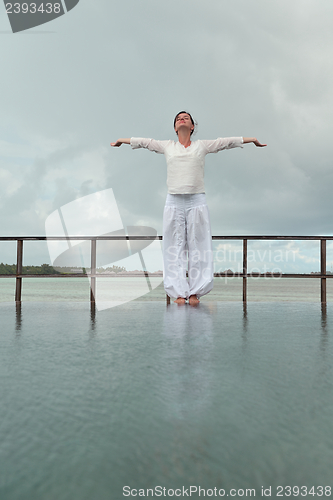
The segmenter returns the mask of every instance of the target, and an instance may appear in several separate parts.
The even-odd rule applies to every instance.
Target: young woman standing
[[[164,210],[163,227],[164,288],[168,296],[176,298],[175,303],[184,304],[188,298],[190,305],[197,305],[200,297],[210,292],[213,287],[213,276],[214,272],[211,231],[209,213],[205,198],[204,177],[204,165],[206,153],[216,153],[224,149],[240,147],[248,143],[253,143],[258,147],[265,147],[255,138],[236,137],[191,141],[191,137],[195,128],[195,123],[190,113],[181,110],[174,119],[174,129],[178,137],[178,141],[167,140],[163,141],[141,138],[131,138],[119,139],[110,145],[117,148],[123,144],[130,144],[133,149],[143,148],[165,155],[167,164],[167,179],[168,193]],[[188,280],[186,275],[188,271]]]

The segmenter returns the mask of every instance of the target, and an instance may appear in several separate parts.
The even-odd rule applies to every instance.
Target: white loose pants
[[[164,270],[164,287],[167,294],[171,297],[180,297],[187,298],[193,295],[200,297],[210,292],[213,287],[213,259],[211,229],[209,213],[206,201],[205,194],[168,194],[164,210],[163,223],[163,248]],[[185,274],[188,270],[188,280]]]

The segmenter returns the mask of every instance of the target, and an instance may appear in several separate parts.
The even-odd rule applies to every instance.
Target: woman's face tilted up
[[[178,136],[178,133],[181,128],[183,132],[188,133],[191,135],[194,129],[194,125],[191,118],[189,114],[184,112],[184,113],[181,112],[176,116],[174,126],[175,131]]]

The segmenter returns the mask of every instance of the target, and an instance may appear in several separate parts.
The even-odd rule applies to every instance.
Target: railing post
[[[92,239],[91,242],[91,287],[90,298],[90,302],[95,302],[96,286],[96,276],[92,276],[96,274],[96,239]]]
[[[243,302],[246,302],[247,300],[247,239],[243,239]]]
[[[22,275],[22,271],[23,251],[23,240],[19,239],[18,241],[17,239],[17,256],[16,277],[16,284],[15,301],[17,302],[21,302],[22,288],[22,277],[19,275]]]
[[[321,239],[321,253],[320,251],[321,257],[321,275],[326,275],[326,241],[325,239]],[[326,303],[326,277],[321,277],[321,301],[322,303]]]

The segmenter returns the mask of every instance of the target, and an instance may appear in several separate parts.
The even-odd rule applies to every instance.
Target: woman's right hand
[[[264,144],[260,143],[255,137],[255,141],[254,139],[253,142],[255,145],[255,146],[260,147],[264,147],[268,145],[266,144]]]

